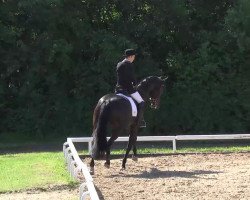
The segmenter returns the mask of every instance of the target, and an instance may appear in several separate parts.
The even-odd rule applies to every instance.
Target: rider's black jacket
[[[136,91],[134,88],[136,81],[134,71],[134,67],[132,63],[126,60],[123,61],[118,63],[117,66],[116,70],[117,74],[117,81],[116,90],[117,94],[118,92],[130,94],[134,93]]]

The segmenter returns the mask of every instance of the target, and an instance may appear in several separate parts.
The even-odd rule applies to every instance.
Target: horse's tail
[[[104,155],[105,150],[106,152],[107,146],[107,138],[106,140],[107,132],[107,128],[109,112],[110,112],[109,106],[105,101],[100,105],[99,118],[98,116],[96,122],[96,127],[94,128],[93,135],[92,146],[91,153],[91,157],[94,159],[99,159],[102,154]]]

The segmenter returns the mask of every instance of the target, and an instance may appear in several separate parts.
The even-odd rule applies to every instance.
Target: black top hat
[[[124,52],[124,56],[127,57],[129,56],[136,55],[136,51],[133,49],[126,49]]]

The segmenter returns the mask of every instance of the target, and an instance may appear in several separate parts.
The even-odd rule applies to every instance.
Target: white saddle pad
[[[132,116],[135,117],[137,116],[137,107],[135,103],[132,98],[120,93],[116,94],[118,95],[128,100],[129,100],[130,104],[131,104],[132,112]]]

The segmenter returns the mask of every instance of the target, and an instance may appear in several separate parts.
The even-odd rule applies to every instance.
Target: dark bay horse
[[[110,150],[111,146],[120,134],[129,134],[129,140],[124,158],[122,164],[122,169],[125,169],[125,165],[127,160],[128,154],[133,146],[134,156],[136,156],[136,148],[135,144],[137,139],[138,125],[139,124],[137,118],[132,116],[132,109],[129,101],[122,97],[115,94],[107,94],[100,99],[97,104],[94,111],[93,118],[93,136],[91,153],[90,172],[94,175],[94,159],[99,159],[103,157],[106,152],[106,160],[105,165],[108,169],[110,165]],[[155,76],[151,76],[142,80],[136,87],[137,90],[140,94],[146,103],[149,102],[151,108],[158,109],[160,102],[160,98],[164,88],[164,84],[166,79],[159,77]],[[108,125],[111,131],[111,137],[107,142],[107,131]]]

